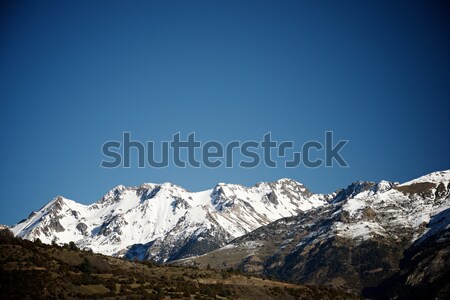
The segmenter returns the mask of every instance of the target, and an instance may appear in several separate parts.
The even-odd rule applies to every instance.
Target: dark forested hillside
[[[62,246],[50,245],[14,238],[8,230],[2,230],[0,234],[0,294],[2,299],[192,299],[235,299],[239,298],[254,299],[358,299],[358,297],[333,288],[296,285],[268,280],[241,274],[231,270],[218,271],[206,269],[157,265],[149,261],[143,262],[125,260],[79,250],[74,244]]]

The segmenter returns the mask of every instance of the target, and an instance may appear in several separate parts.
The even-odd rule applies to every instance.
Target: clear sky
[[[12,225],[59,194],[85,204],[95,201],[117,184],[136,185],[146,182],[172,182],[194,191],[211,188],[218,182],[239,183],[246,185],[288,177],[303,183],[314,192],[330,192],[355,180],[382,180],[405,181],[430,172],[450,168],[449,114],[450,80],[450,11],[446,1],[230,1],[2,1],[0,21],[1,170],[1,196],[0,223]],[[231,168],[129,168],[104,169],[99,166],[102,160],[101,145],[111,139],[120,140],[124,131],[131,132],[133,138],[142,141],[168,141],[177,131],[184,137],[193,131],[200,141],[260,140],[269,130],[276,141],[291,140],[298,146],[311,139],[322,141],[326,130],[333,130],[335,138],[350,140],[341,153],[351,167],[276,169],[261,166],[253,169]]]

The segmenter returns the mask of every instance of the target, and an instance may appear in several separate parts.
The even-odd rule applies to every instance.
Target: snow
[[[334,213],[330,213],[329,217],[337,220],[330,228],[312,233],[308,238],[340,236],[363,241],[375,235],[387,235],[389,228],[410,229],[417,232],[416,239],[431,229],[419,231],[425,224],[429,224],[435,215],[450,207],[449,195],[444,199],[424,198],[419,195],[407,195],[395,189],[396,183],[381,181],[368,190],[353,193],[351,197],[336,202],[332,201],[335,193],[329,195],[311,194],[301,183],[284,178],[271,183],[262,182],[250,187],[221,183],[210,189],[198,192],[190,192],[171,183],[156,184],[148,183],[135,187],[127,187],[120,185],[112,189],[100,200],[90,205],[86,205],[58,196],[23,222],[11,228],[15,235],[32,240],[38,238],[45,243],[50,243],[55,239],[59,244],[74,241],[81,247],[90,247],[94,252],[122,256],[131,245],[154,243],[151,254],[166,259],[169,251],[165,247],[179,246],[196,236],[200,240],[209,235],[218,237],[223,244],[279,219],[296,215],[300,212],[322,207],[332,207]],[[447,186],[450,181],[450,171],[443,171],[429,174],[401,185],[406,185],[418,182],[443,182]],[[85,234],[76,228],[81,222],[88,226]],[[348,212],[349,220],[345,222],[339,219],[343,211]],[[58,221],[64,230],[58,230]],[[256,245],[248,245],[252,250]]]
[[[347,201],[347,202],[343,207],[344,210],[350,213],[350,216],[353,216],[359,211],[366,206],[364,199],[354,198]]]
[[[356,223],[348,224],[338,222],[334,224],[334,229],[337,233],[338,236],[344,237],[352,239],[366,240],[372,237],[376,234],[377,235],[385,235],[385,229],[378,224],[374,222],[361,221]]]
[[[190,192],[180,187],[167,182],[162,184],[146,183],[137,187],[127,187],[120,185],[113,188],[100,200],[90,205],[83,205],[58,196],[24,222],[13,227],[14,234],[32,240],[38,238],[45,243],[50,243],[54,240],[61,244],[73,241],[81,247],[89,247],[95,252],[111,255],[122,255],[126,249],[135,244],[146,244],[152,241],[162,242],[167,239],[178,241],[188,240],[192,236],[198,236],[206,230],[227,232],[229,239],[239,237],[260,227],[283,217],[296,215],[300,211],[327,204],[318,196],[307,198],[297,191],[305,190],[302,185],[290,180],[282,180],[275,183],[262,183],[257,186],[245,187],[234,184],[219,184],[215,188],[198,192]],[[83,222],[87,227],[85,235],[75,227]],[[269,202],[268,193],[273,193],[277,198],[275,203]],[[59,231],[53,226],[56,220],[65,230]]]
[[[444,170],[446,171],[441,171],[435,172],[422,176],[418,178],[404,183],[399,185],[400,186],[405,186],[410,185],[416,183],[426,182],[437,183],[435,184],[442,182],[446,184],[447,185],[450,181],[450,170]]]

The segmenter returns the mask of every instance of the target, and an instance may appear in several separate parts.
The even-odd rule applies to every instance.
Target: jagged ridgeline
[[[109,255],[143,259],[150,259],[162,262],[203,254],[220,247],[235,238],[243,235],[283,217],[292,216],[312,208],[327,205],[330,195],[314,195],[301,184],[293,180],[284,179],[271,183],[260,183],[250,188],[231,184],[220,184],[209,190],[193,193],[171,183],[157,184],[144,184],[138,187],[129,187],[119,186],[113,189],[98,201],[90,205],[83,205],[59,196],[12,228],[16,236],[32,240],[39,238],[42,242],[63,244],[73,241],[81,248],[89,248],[96,252]]]
[[[174,263],[185,265],[209,265],[219,268],[237,268],[251,274],[257,274],[290,281],[319,285],[330,285],[362,292],[367,296],[383,299],[389,298],[398,299],[421,299],[448,299],[450,295],[450,239],[449,235],[450,213],[450,172],[433,173],[400,185],[384,182],[377,184],[362,182],[354,183],[336,194],[329,204],[300,213],[295,216],[281,219],[262,227],[234,240],[225,246],[202,256],[180,260]]]
[[[300,183],[289,179],[283,179],[270,183],[259,183],[252,187],[230,184],[218,184],[212,189],[200,192],[191,192],[172,184],[147,184],[137,187],[118,186],[105,195],[102,199],[90,205],[83,205],[59,196],[11,229],[16,236],[32,240],[39,238],[42,242],[61,244],[72,242],[79,248],[88,248],[98,253],[127,258],[203,267],[209,266],[216,269],[236,269],[252,274],[298,283],[332,286],[382,298],[386,295],[375,288],[381,284],[396,290],[401,286],[419,287],[427,281],[427,295],[435,298],[447,293],[444,287],[448,285],[448,273],[438,268],[448,267],[445,229],[449,226],[450,190],[450,170],[429,174],[402,184],[384,181],[378,183],[359,181],[331,194],[315,194]],[[434,261],[435,250],[440,255],[435,268],[437,276],[425,276],[430,268],[423,268],[423,264]],[[422,253],[427,259],[421,263],[404,253]],[[414,280],[404,274],[415,274]],[[417,265],[417,269],[412,270],[410,265]],[[394,296],[404,295],[392,291]]]

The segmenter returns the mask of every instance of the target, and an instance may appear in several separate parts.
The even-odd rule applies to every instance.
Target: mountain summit
[[[83,205],[60,196],[55,198],[39,210],[34,212],[25,220],[11,228],[16,236],[32,240],[39,239],[45,243],[55,242],[59,244],[74,242],[81,248],[89,248],[96,252],[109,255],[155,260],[161,262],[202,254],[220,247],[233,239],[243,235],[283,217],[293,216],[303,211],[322,206],[327,205],[328,196],[312,194],[301,184],[293,180],[283,179],[270,183],[259,183],[252,187],[230,184],[218,184],[212,189],[200,192],[190,192],[179,186],[170,183],[156,184],[147,183],[137,187],[117,186],[104,195],[100,200],[90,205]]]
[[[218,184],[210,190],[191,192],[171,183],[156,184],[148,183],[135,187],[117,186],[104,195],[100,200],[90,205],[83,205],[60,196],[56,197],[41,209],[32,213],[28,218],[11,228],[16,236],[32,240],[39,239],[45,243],[67,243],[74,241],[79,248],[90,248],[95,252],[114,256],[152,260],[163,262],[198,256],[223,247],[244,244],[270,244],[283,258],[288,255],[301,255],[305,260],[312,246],[336,240],[349,241],[356,245],[375,240],[390,242],[390,246],[404,248],[434,229],[428,227],[435,215],[449,208],[450,170],[429,174],[402,184],[384,181],[378,183],[357,181],[345,188],[330,194],[313,194],[302,184],[294,180],[284,178],[271,183],[263,182],[250,187],[234,184]],[[280,266],[272,265],[273,272],[285,272],[285,278],[290,276],[290,269],[297,270],[299,266],[291,265],[280,271]],[[255,234],[267,231],[271,238],[262,243]]]
[[[329,285],[358,291],[367,290],[368,296],[379,295],[382,300],[388,297],[411,299],[413,295],[401,294],[402,289],[397,286],[408,285],[414,288],[404,290],[417,291],[422,290],[422,294],[433,295],[436,286],[450,286],[448,267],[450,257],[450,171],[432,173],[402,184],[395,184],[383,181],[377,184],[368,182],[356,182],[337,192],[330,198],[329,204],[302,212],[295,216],[281,219],[257,229],[232,241],[225,246],[201,256],[189,258],[175,262],[181,264],[205,266],[209,264],[213,268],[237,268],[249,273],[274,277],[278,279],[314,285]],[[382,287],[394,287],[398,289],[389,292],[370,289],[375,287],[393,275],[394,280],[383,284]],[[436,294],[436,299],[445,299]],[[422,256],[414,256],[417,252]]]

